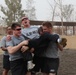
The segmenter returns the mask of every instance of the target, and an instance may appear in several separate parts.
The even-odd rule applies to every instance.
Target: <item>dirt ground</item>
[[[58,75],[76,75],[76,50],[72,50],[67,49],[67,50],[62,51],[64,52],[60,52],[60,65],[58,73]]]
[[[67,50],[62,51],[64,52],[60,52],[60,66],[58,71],[58,75],[76,75],[76,50],[72,50],[67,49]],[[0,55],[0,75],[2,75],[2,55]],[[9,75],[10,75],[10,74],[9,73]]]

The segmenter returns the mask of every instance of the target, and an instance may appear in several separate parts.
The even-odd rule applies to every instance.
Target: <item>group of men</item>
[[[21,20],[21,24],[16,23],[12,23],[11,27],[12,31],[12,35],[10,35],[10,34],[3,39],[3,37],[1,41],[1,46],[2,50],[3,50],[8,53],[8,58],[5,58],[3,62],[4,62],[3,65],[6,65],[2,67],[4,68],[3,75],[7,75],[7,74],[10,68],[12,75],[36,75],[36,73],[40,71],[44,74],[42,75],[57,75],[57,71],[59,66],[59,55],[58,50],[63,50],[63,48],[57,41],[57,40],[59,37],[60,36],[56,34],[53,34],[53,27],[51,23],[47,21],[42,23],[42,26],[39,28],[35,26],[31,26],[28,17],[23,17]],[[32,69],[28,69],[29,65],[30,60],[31,62],[32,60],[34,64],[35,64],[33,68]],[[34,56],[31,58],[33,52]],[[3,48],[5,47],[6,49],[4,50]],[[9,63],[5,63],[7,62],[7,59]],[[10,67],[7,66],[9,65]],[[23,29],[22,27],[23,25]],[[9,57],[9,61],[8,59]]]

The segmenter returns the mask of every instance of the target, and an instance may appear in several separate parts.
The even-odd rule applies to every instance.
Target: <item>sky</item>
[[[48,18],[50,14],[50,7],[48,3],[48,1],[53,5],[54,5],[53,1],[55,0],[47,0],[49,1],[45,0],[34,0],[35,2],[34,3],[36,10],[36,16],[38,20],[48,20]],[[63,0],[63,4],[74,4],[72,5],[76,6],[76,0]],[[27,1],[23,0],[22,1],[22,3],[23,7],[22,5],[23,9],[25,9],[25,5],[26,3],[25,2]],[[4,0],[1,0],[0,4],[4,6],[5,6]],[[3,16],[3,14],[1,12],[0,14]]]

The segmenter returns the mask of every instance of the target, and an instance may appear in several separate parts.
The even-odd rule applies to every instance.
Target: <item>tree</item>
[[[56,5],[53,6],[49,3],[52,9],[53,14],[52,12],[53,16],[52,17],[52,21],[54,21],[54,17],[57,16],[59,16],[61,21],[62,29],[62,36],[63,34],[63,21],[62,8],[62,0],[54,0],[54,4]],[[60,11],[61,12],[57,13],[56,9],[57,7],[57,5]],[[55,12],[56,11],[56,14]]]
[[[51,3],[47,0],[49,4],[52,11],[52,26],[54,23],[54,17],[56,16],[56,12],[55,14],[57,4],[54,2],[54,6],[52,5],[51,4]]]
[[[74,10],[73,5],[63,5],[63,1],[62,3],[63,0],[54,0],[58,5],[58,7],[60,11],[59,13],[58,11],[58,16],[59,16],[61,20],[62,30],[62,36],[64,34],[64,30],[62,29],[64,29],[63,20],[65,19],[67,21],[72,21],[72,17],[73,19],[72,15]]]
[[[62,13],[65,20],[69,22],[73,19],[71,19],[72,15],[72,14],[74,10],[73,5],[69,4],[70,5],[63,5],[63,9]]]
[[[73,16],[73,12],[74,10],[73,5],[69,4],[70,5],[63,5],[63,12],[62,10],[63,18],[68,22],[69,22],[73,21],[73,17],[71,16]],[[67,26],[67,30],[68,28],[67,33],[70,33],[72,36],[73,32],[73,29],[72,31],[73,27],[69,26]]]
[[[62,36],[63,34],[63,16],[62,12],[63,8],[62,0],[54,0],[58,6],[60,11],[59,16],[61,20],[62,30]]]
[[[21,17],[25,15],[24,13],[24,9],[23,11],[22,8],[21,0],[5,0],[5,3],[7,7],[6,8],[1,5],[1,10],[5,16],[6,17],[1,18],[4,19],[7,25],[11,25],[12,22],[20,22],[21,18]]]
[[[26,3],[26,11],[25,11],[27,16],[28,16],[30,20],[35,20],[36,18],[35,8],[33,4],[35,2],[32,0],[27,0]]]
[[[56,8],[57,4],[55,2],[53,7],[53,5],[51,5],[51,3],[47,0],[49,4],[52,11],[52,21],[54,21],[55,13]]]

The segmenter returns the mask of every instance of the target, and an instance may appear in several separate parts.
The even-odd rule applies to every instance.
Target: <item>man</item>
[[[43,34],[43,30],[41,26],[38,30],[38,31],[40,35],[40,37],[36,39],[29,40],[29,45],[28,43],[29,49],[31,47],[32,48],[33,46],[34,50],[34,53],[33,62],[35,65],[33,69],[32,70],[32,74],[35,75],[35,73],[39,72],[40,70],[41,68],[42,70],[43,65],[42,67],[43,61],[44,58],[41,56],[48,47],[50,42],[51,41],[57,43],[59,43],[57,41],[59,38],[60,37],[56,34],[53,35],[47,32],[44,32]]]
[[[31,39],[38,38],[39,36],[38,31],[38,27],[36,26],[31,26],[30,23],[30,19],[29,21],[28,16],[27,18],[26,16],[22,18],[21,23],[23,27],[22,31],[22,35],[23,35],[28,38]]]
[[[27,17],[24,17],[22,18],[22,24],[24,29],[22,29],[22,34],[25,38],[27,37],[27,40],[29,38],[29,39],[35,39],[39,37],[39,34],[38,34],[38,27],[34,27],[33,25],[31,28],[29,19]],[[39,67],[40,65],[39,64],[37,66],[36,65],[34,70],[37,72],[39,71],[40,67]],[[37,50],[39,49],[39,46],[38,49],[36,47],[37,51],[34,51],[36,56],[38,54],[39,55],[39,52],[41,53],[40,51]],[[34,59],[35,62],[38,62],[38,60],[37,59]],[[34,45],[36,45],[36,43]],[[35,42],[35,41],[32,44]],[[43,42],[43,41],[42,41]],[[40,42],[41,43],[41,42]],[[41,48],[40,48],[41,49]],[[26,54],[25,54],[26,55]],[[26,57],[26,56],[25,56]],[[36,60],[36,61],[35,60]],[[36,63],[35,64],[36,64]]]
[[[21,30],[23,37],[24,35],[25,39],[34,39],[39,37],[38,31],[38,27],[36,26],[32,26],[30,25],[30,21],[28,17],[24,16],[26,17],[24,17],[21,19],[21,23],[23,27],[22,32]],[[33,68],[32,67],[31,65],[30,68],[28,68],[29,64],[33,64],[29,62],[33,61],[32,60],[32,53],[30,53],[34,50],[32,48],[31,52],[28,51],[24,53],[24,57],[26,57],[25,60],[27,60],[27,61],[28,66],[27,64],[28,71],[29,71]],[[31,75],[30,72],[28,72],[27,75]]]
[[[51,41],[50,42],[50,43],[48,47],[42,55],[43,58],[44,56],[43,64],[42,65],[43,67],[41,71],[43,72],[43,75],[56,75],[57,73],[57,72],[59,65],[59,57],[58,50],[61,50],[62,52],[63,48],[59,43],[58,43]],[[48,22],[43,22],[42,26],[43,30],[43,32],[49,32],[50,34],[54,35],[52,31],[53,28],[51,23],[47,21]]]
[[[9,56],[6,46],[7,48],[6,43],[6,36],[4,36],[1,40],[1,49],[4,51],[3,56],[3,71],[2,75],[8,75],[8,73],[10,69],[10,67]],[[12,35],[12,31],[11,27],[7,27],[6,32],[6,33],[9,38],[9,35]]]
[[[29,45],[28,43],[29,47],[33,47],[34,49],[34,53],[33,62],[35,65],[33,69],[32,70],[32,75],[36,75],[39,71],[40,73],[40,71],[42,67],[43,62],[42,64],[43,58],[42,59],[41,55],[44,51],[45,48],[47,48],[50,40],[49,41],[46,39],[47,37],[43,32],[43,30],[41,26],[38,30],[38,32],[40,36],[39,38],[35,39],[29,40]]]
[[[38,27],[34,26],[31,26],[30,23],[29,19],[25,16],[25,18],[24,16],[21,20],[21,22],[23,29],[21,31],[21,35],[26,39],[34,39],[39,37],[38,31]],[[32,60],[32,53],[30,53],[34,51],[33,50],[32,48],[31,52],[29,51],[27,51],[23,53],[24,57],[24,58],[27,62],[27,65],[28,71],[30,70],[32,66],[31,65],[29,69],[28,66],[30,64],[32,64],[30,63]],[[30,72],[28,72],[28,74],[26,75],[31,75]],[[8,38],[7,37],[7,39],[8,39]],[[10,40],[10,39],[9,38],[9,40]],[[29,64],[28,64],[28,63],[29,63]]]
[[[13,35],[11,36],[11,40],[6,42],[8,52],[9,52],[10,68],[11,68],[12,75],[18,75],[16,74],[21,75],[25,75],[27,71],[26,62],[24,61],[22,53],[24,52],[29,48],[26,46],[24,46],[28,44],[28,41],[23,41],[25,40],[24,37],[21,36],[21,25],[17,23],[13,23],[11,27],[13,31]]]

